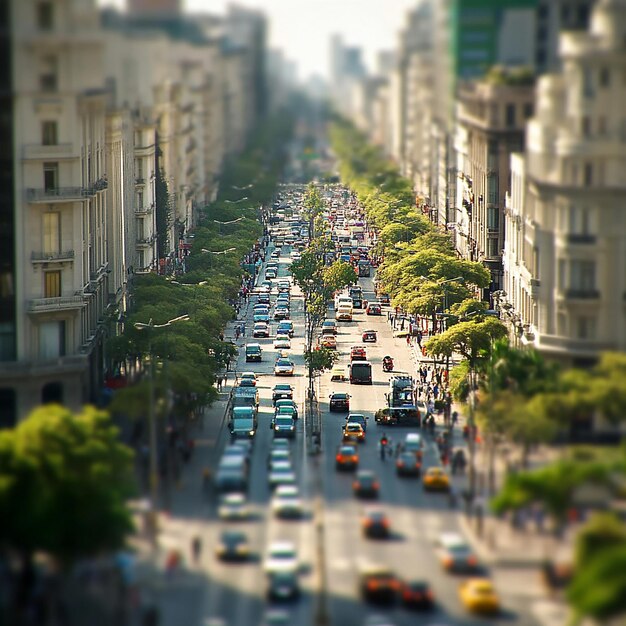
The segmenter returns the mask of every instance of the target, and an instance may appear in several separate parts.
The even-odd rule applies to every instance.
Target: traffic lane
[[[383,542],[374,548],[368,543],[364,545],[360,535],[360,517],[364,508],[354,505],[351,486],[352,477],[333,477],[334,459],[330,453],[340,442],[340,433],[345,414],[329,414],[324,415],[325,431],[324,444],[328,452],[324,469],[328,476],[325,494],[331,505],[328,510],[331,562],[329,575],[342,591],[340,597],[349,597],[357,585],[357,579],[345,573],[357,569],[353,558],[357,552],[365,558],[392,565],[400,576],[407,579],[428,579],[444,610],[451,612],[458,623],[471,623],[458,599],[458,580],[444,573],[436,557],[434,543],[441,532],[458,531],[457,515],[450,511],[447,496],[443,494],[430,494],[423,492],[420,480],[412,482],[396,478],[392,462],[382,463],[374,446],[360,445],[361,466],[376,470],[381,483],[382,509],[389,513],[392,521],[399,521],[400,532],[392,543]],[[384,391],[380,394],[379,385],[368,386],[348,385],[351,395],[351,411],[373,415],[371,410],[384,405]],[[339,348],[342,357],[346,358],[349,346],[358,338],[359,325],[341,324]],[[378,352],[385,352],[386,342],[399,341],[391,337],[391,329],[379,317],[380,339]],[[424,467],[439,465],[438,452],[433,442],[428,442],[424,455]],[[386,433],[398,442],[411,429],[388,428]],[[411,361],[408,351],[402,351],[398,360],[411,373]],[[419,556],[419,566],[410,563],[405,557],[408,552]],[[372,438],[372,427],[368,426],[368,444],[376,443],[379,437]],[[385,388],[390,375],[380,372]],[[374,367],[373,373],[374,383],[379,382],[379,374]],[[349,553],[341,554],[341,545],[351,547]],[[376,425],[373,430],[378,434],[384,430]],[[505,612],[504,620],[509,622],[509,617]],[[375,357],[375,350],[367,351]]]

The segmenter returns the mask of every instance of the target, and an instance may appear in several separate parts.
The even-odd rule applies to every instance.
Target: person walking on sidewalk
[[[195,565],[198,565],[199,561],[201,557],[202,549],[202,542],[201,537],[197,535],[192,538],[191,545],[192,560]]]

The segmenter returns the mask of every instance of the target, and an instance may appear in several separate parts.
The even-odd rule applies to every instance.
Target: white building
[[[598,0],[593,12],[590,32],[563,33],[560,48],[563,73],[541,77],[537,90],[536,115],[527,125],[526,154],[512,158],[512,192],[508,200],[505,229],[507,234],[504,259],[506,308],[517,328],[522,341],[553,357],[573,364],[584,365],[594,361],[601,350],[626,350],[626,222],[623,204],[626,191],[626,121],[623,104],[626,93],[626,53],[623,48],[626,29],[626,0]]]

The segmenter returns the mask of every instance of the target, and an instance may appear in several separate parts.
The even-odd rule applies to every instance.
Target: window
[[[499,239],[497,238],[488,238],[487,241],[487,257],[492,258],[500,256]]]
[[[562,313],[557,313],[557,335],[564,336],[568,335],[567,324],[567,318],[566,314]]]
[[[524,118],[527,119],[531,118],[534,112],[534,107],[533,103],[525,103],[523,107]]]
[[[140,269],[144,269],[145,267],[145,257],[144,250],[139,250],[138,253],[138,265]]]
[[[137,194],[137,208],[142,209],[144,205],[144,196],[143,191],[138,191]]]
[[[487,204],[498,204],[498,177],[494,175],[495,176],[488,176],[487,181]]]
[[[496,207],[487,207],[487,228],[490,230],[499,230],[499,209]]]
[[[136,177],[139,179],[143,179],[143,160],[141,159],[137,159],[136,164]]]
[[[43,252],[47,254],[54,254],[60,252],[60,212],[50,212],[42,214],[43,247]]]
[[[44,189],[47,191],[55,190],[58,189],[58,163],[53,162],[51,163],[43,163],[44,185]]]
[[[606,135],[606,117],[602,115],[602,116],[599,117],[598,122],[598,133],[603,136]]]
[[[40,87],[41,91],[56,91],[58,87],[57,73],[58,71],[57,62],[57,58],[51,54],[42,58],[41,62],[40,79]]]
[[[570,288],[579,291],[594,291],[596,287],[595,279],[596,269],[596,265],[594,261],[586,260],[572,260],[570,264]]]
[[[608,67],[603,67],[600,71],[599,78],[599,82],[601,87],[609,87],[610,85],[610,71]]]
[[[510,103],[506,105],[505,112],[505,122],[507,127],[514,127],[516,122],[516,113],[515,109],[516,109],[515,105]]]
[[[593,168],[591,163],[584,163],[583,178],[584,176],[583,184],[586,186],[591,186],[593,183]]]
[[[578,339],[588,340],[591,339],[595,339],[596,335],[596,320],[594,317],[586,316],[581,316],[576,319],[576,334]]]
[[[52,145],[57,145],[58,141],[57,132],[57,121],[43,121],[41,126],[42,132],[42,144],[47,146]]]
[[[54,21],[53,4],[49,1],[40,1],[37,6],[36,19],[37,17],[37,25],[40,30],[50,31],[53,27]]]
[[[557,288],[560,290],[564,290],[566,287],[566,261],[563,259],[558,259],[558,267]]]
[[[593,80],[592,73],[590,68],[584,68],[583,73],[583,95],[587,97],[592,97],[594,92],[593,87]]]
[[[44,273],[44,298],[52,298],[61,297],[61,271],[48,271]]]
[[[143,240],[145,235],[144,232],[144,220],[142,219],[137,219],[136,222],[136,235],[138,240]]]
[[[39,326],[39,356],[43,359],[54,359],[65,355],[65,321],[52,321],[43,323]]]
[[[581,121],[581,130],[583,137],[589,137],[591,130],[591,124],[589,116],[583,116],[583,117]]]
[[[532,269],[532,273],[534,278],[539,278],[539,263],[540,255],[539,250],[537,247],[533,247],[533,257],[532,262],[533,264]]]

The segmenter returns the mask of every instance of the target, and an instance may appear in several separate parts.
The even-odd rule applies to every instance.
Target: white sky
[[[406,12],[417,4],[417,0],[237,0],[236,4],[261,9],[268,15],[271,47],[282,49],[288,58],[297,62],[300,79],[314,73],[329,76],[329,41],[332,34],[337,33],[342,35],[346,44],[360,46],[364,49],[365,59],[372,70],[376,51],[383,49],[396,49],[397,33],[404,26]],[[223,13],[230,0],[184,0],[187,10]],[[103,5],[124,6],[124,0],[98,0]]]

